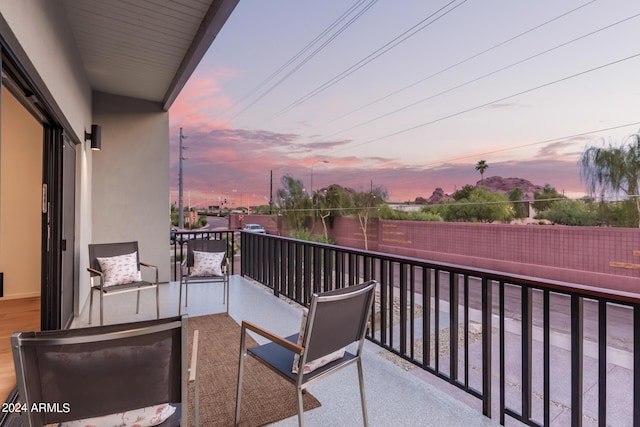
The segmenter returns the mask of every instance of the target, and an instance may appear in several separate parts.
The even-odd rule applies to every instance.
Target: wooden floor
[[[40,297],[0,301],[0,403],[4,402],[15,385],[15,374],[10,342],[10,338],[11,334],[17,331],[31,331],[40,329]]]

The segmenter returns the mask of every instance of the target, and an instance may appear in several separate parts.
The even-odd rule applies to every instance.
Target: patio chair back
[[[308,362],[345,347],[355,342],[363,342],[375,288],[375,282],[368,282],[320,294],[313,294],[302,345],[306,349],[305,357]]]
[[[173,403],[177,408],[173,418],[177,418],[177,423],[172,425],[180,425],[180,415],[185,426],[187,410],[180,411],[181,403],[187,403],[187,316],[148,321],[68,330],[16,333],[11,337],[20,401],[26,404],[27,408],[45,402],[60,406],[43,410],[23,412],[22,419],[25,426],[39,426],[112,414],[167,403]]]
[[[192,268],[194,265],[194,251],[205,252],[218,252],[226,254],[224,258],[226,261],[227,255],[227,240],[214,240],[196,239],[192,239],[187,241],[187,268]]]
[[[140,270],[140,259],[137,240],[132,242],[104,243],[100,244],[88,244],[89,252],[89,257],[90,267],[101,272],[102,270],[97,259],[99,257],[101,258],[110,257],[128,254],[135,252],[137,253],[137,257],[138,270]],[[91,273],[92,277],[98,275],[94,273]]]

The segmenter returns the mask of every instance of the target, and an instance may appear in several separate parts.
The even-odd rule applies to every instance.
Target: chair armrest
[[[296,344],[289,341],[284,338],[256,325],[252,323],[247,321],[242,321],[242,327],[256,333],[261,336],[294,352],[300,354],[304,351],[304,348]]]
[[[189,380],[188,378],[189,383],[195,382],[197,374],[198,349],[199,339],[199,330],[194,330],[191,359],[189,367]]]
[[[146,267],[151,268],[155,270],[155,282],[157,285],[159,278],[159,274],[158,267],[152,264],[140,261],[140,265]]]
[[[158,267],[152,264],[140,261],[140,265],[147,267],[152,268],[157,270],[158,268]]]
[[[94,288],[102,290],[104,285],[104,274],[103,272],[90,267],[89,266],[86,270],[92,274],[91,278],[90,276],[90,281],[91,289],[95,289]],[[99,276],[99,286],[94,286],[93,281],[93,275]]]
[[[102,276],[104,275],[104,273],[98,270],[94,269],[88,266],[87,271],[97,275]]]

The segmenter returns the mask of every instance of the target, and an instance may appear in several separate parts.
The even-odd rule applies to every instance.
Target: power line
[[[229,111],[246,100],[279,74],[320,40],[339,23],[343,20],[356,8],[366,0],[358,0],[338,18],[292,57],[275,71],[261,82],[224,111],[223,114]]]
[[[264,92],[260,96],[247,106],[234,115],[232,119],[237,117],[249,109],[279,86],[314,57],[348,28],[373,6],[378,0],[372,0],[364,9],[360,11],[353,17],[342,27],[338,31],[331,35],[332,36],[305,58],[289,72]]]
[[[330,154],[358,147],[382,140],[427,126],[483,108],[493,104],[498,103],[528,93],[557,84],[595,71],[633,59],[640,57],[640,53],[632,55],[592,68],[528,89],[506,96],[472,107],[450,114],[407,128],[353,145],[345,148],[334,150]]]
[[[447,206],[478,206],[502,204],[530,203],[543,202],[566,202],[575,201],[596,200],[604,202],[617,202],[622,201],[617,198],[598,198],[587,196],[580,197],[570,197],[518,200],[488,201],[466,202],[449,202],[429,203],[422,206],[429,208]],[[371,207],[347,207],[325,208],[302,208],[292,209],[278,208],[282,212],[316,212],[320,211],[341,212],[346,212],[366,209],[377,210],[382,206],[373,206]],[[628,195],[627,198],[632,199],[640,197],[640,195]],[[385,202],[386,206],[390,204]]]
[[[383,114],[350,127],[326,136],[328,138],[354,129],[400,112],[461,88],[470,84],[474,83],[531,60],[589,37],[636,18],[640,16],[640,12],[629,17],[598,29],[573,39],[532,55],[472,79],[412,103],[406,105],[392,111]]]
[[[463,60],[442,69],[421,79],[366,104],[324,123],[324,125],[329,124],[346,117],[365,108],[373,105],[413,87],[430,79],[460,66],[487,53],[505,45],[521,37],[545,26],[569,15],[593,3],[598,0],[592,0],[553,18],[531,28],[471,56]]]
[[[640,125],[640,121],[636,122],[604,128],[597,129],[570,135],[523,144],[511,147],[463,156],[430,163],[420,166],[425,172],[427,167],[442,166],[454,162],[471,158],[477,158],[493,154],[539,145],[566,140],[569,140],[599,133]],[[377,177],[392,173],[398,173],[398,168],[391,170],[387,170],[380,172],[367,174],[367,180],[370,177]],[[401,169],[416,169],[416,167],[410,167],[408,166]],[[347,180],[351,179],[347,175]]]
[[[313,90],[272,115],[265,120],[267,120],[275,118],[293,109],[319,94],[373,61],[391,50],[456,9],[469,0],[464,0],[437,16],[441,12],[459,0],[453,0],[448,3],[419,22],[404,32],[370,54],[353,65],[319,86]]]

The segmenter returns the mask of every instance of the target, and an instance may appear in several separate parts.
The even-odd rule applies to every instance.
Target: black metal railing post
[[[582,427],[583,379],[583,298],[577,295],[572,295],[571,298],[571,421],[573,427]]]

